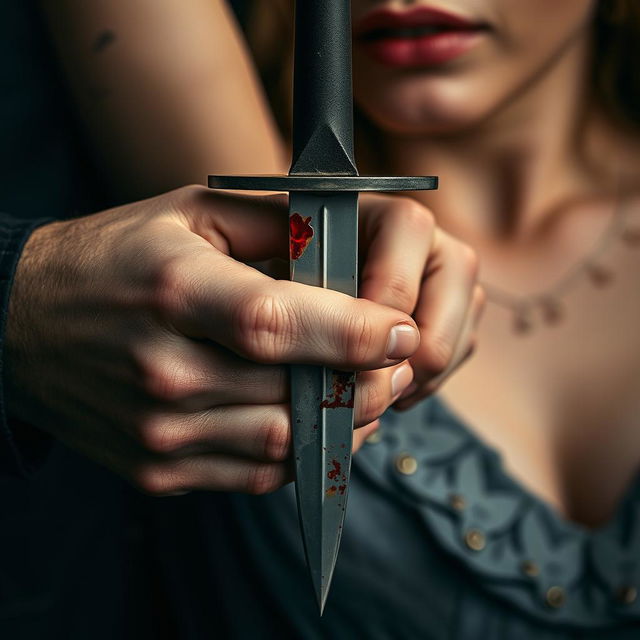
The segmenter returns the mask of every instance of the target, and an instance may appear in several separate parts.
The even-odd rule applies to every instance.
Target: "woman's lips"
[[[427,7],[418,7],[414,9],[401,12],[383,8],[372,11],[355,25],[354,34],[357,44],[376,61],[389,66],[404,67],[435,66],[457,58],[474,46],[486,30],[486,25],[471,21],[461,16]]]

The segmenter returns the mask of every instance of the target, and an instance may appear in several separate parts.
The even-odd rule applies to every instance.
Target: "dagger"
[[[353,150],[353,107],[351,73],[351,29],[350,0],[297,0],[295,10],[295,37],[292,165],[288,176],[209,176],[209,188],[280,191],[289,191],[290,275],[292,280],[308,285],[328,288],[357,297],[358,191],[411,191],[437,188],[437,177],[374,177],[358,175]],[[350,472],[356,377],[355,372],[341,372],[318,366],[291,365],[291,418],[296,477],[296,494],[303,544],[315,594],[322,615],[336,563],[346,509]]]

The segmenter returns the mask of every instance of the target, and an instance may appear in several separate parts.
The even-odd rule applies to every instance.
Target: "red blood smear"
[[[331,462],[333,468],[332,470],[328,472],[327,477],[331,480],[335,480],[341,473],[341,465],[337,460],[333,459]]]
[[[297,212],[290,216],[290,256],[292,260],[296,260],[300,258],[310,243],[315,231],[310,225],[311,217],[302,218]]]
[[[326,490],[325,495],[328,497],[332,497],[336,495],[337,491],[336,487],[335,486],[331,486],[333,487],[330,487]]]
[[[330,395],[321,402],[320,408],[353,408],[354,404],[354,382],[352,376],[353,374],[341,372],[333,372],[332,391]]]
[[[346,490],[346,485],[343,484],[338,486],[338,491],[340,495],[344,495]]]

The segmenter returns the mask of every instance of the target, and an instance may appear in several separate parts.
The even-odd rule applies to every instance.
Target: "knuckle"
[[[382,291],[385,300],[390,301],[393,307],[408,313],[413,311],[416,303],[417,291],[412,291],[407,275],[399,273],[391,274],[387,272],[383,272],[378,269],[369,269],[368,273],[361,279],[360,287],[365,288],[372,282],[378,287],[380,283],[384,283],[384,287],[379,287]]]
[[[436,335],[427,340],[421,356],[421,363],[431,376],[437,376],[443,373],[449,365],[453,356],[453,347],[449,341],[442,336]]]
[[[257,362],[266,363],[277,363],[287,351],[290,346],[292,337],[290,332],[292,324],[289,311],[280,299],[276,295],[265,293],[259,293],[248,297],[238,308],[234,321],[237,342],[244,355]]]
[[[247,475],[246,485],[245,488],[246,492],[252,495],[264,495],[273,492],[281,486],[280,476],[275,465],[257,465],[251,469]]]
[[[145,463],[138,466],[132,474],[133,483],[139,490],[148,495],[158,497],[163,496],[181,489],[174,474],[169,473],[165,468],[157,464]]]
[[[477,280],[479,272],[479,258],[477,252],[473,248],[468,245],[460,242],[460,246],[459,250],[460,254],[460,259],[469,278],[473,281]]]
[[[168,420],[162,416],[152,416],[147,418],[139,428],[138,434],[138,438],[143,447],[150,452],[158,454],[169,454],[177,451],[189,444],[190,440],[189,436],[184,428]]]
[[[364,424],[367,424],[375,421],[385,412],[388,407],[388,403],[389,399],[388,395],[383,392],[379,384],[370,383],[362,386],[363,396],[359,412],[361,414],[359,417]]]
[[[403,223],[418,232],[424,233],[426,231],[432,229],[435,225],[435,220],[433,215],[429,209],[414,199],[406,196],[396,197],[397,202],[394,208],[396,214]]]
[[[395,307],[404,310],[413,311],[416,300],[416,293],[411,290],[407,278],[399,274],[388,276],[385,282],[388,299],[393,300]]]
[[[173,192],[175,196],[176,201],[183,206],[190,208],[199,203],[208,190],[203,186],[195,184],[190,184],[178,188]]]
[[[170,365],[162,362],[150,361],[141,367],[141,384],[147,396],[155,401],[164,402],[173,402],[185,399],[193,394],[196,390],[194,387],[194,381],[187,376],[177,362]]]
[[[290,444],[290,434],[288,426],[276,420],[263,424],[257,436],[263,453],[266,460],[277,462],[284,461],[288,456]]]
[[[370,356],[375,340],[376,335],[372,322],[362,313],[352,314],[348,320],[343,336],[344,342],[342,349],[350,363],[355,363],[364,364]]]
[[[486,305],[487,299],[487,295],[485,290],[481,285],[476,285],[473,296],[473,303],[475,312],[479,315],[482,313]]]
[[[160,312],[163,316],[171,318],[181,315],[186,303],[186,292],[188,287],[189,269],[185,259],[181,256],[174,256],[164,260],[157,268],[150,288],[151,302],[152,306]]]

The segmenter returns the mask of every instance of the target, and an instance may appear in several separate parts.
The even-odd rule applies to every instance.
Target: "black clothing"
[[[151,562],[136,493],[117,477],[43,437],[17,448],[16,437],[23,438],[19,428],[10,434],[0,396],[0,639],[5,640],[98,640],[163,638],[164,618],[156,613],[155,562]],[[0,210],[0,338],[3,345],[8,298],[17,259],[32,228],[47,221],[101,209],[104,200],[76,127],[34,2],[4,2],[0,22]],[[35,475],[30,473],[42,454],[43,444],[52,447],[47,462]]]
[[[600,540],[562,522],[500,472],[499,461],[434,399],[408,417],[387,417],[382,442],[367,445],[355,462],[350,504],[335,581],[324,618],[319,620],[302,557],[290,487],[267,497],[201,494],[158,500],[141,496],[120,479],[53,441],[45,464],[31,474],[42,448],[23,443],[19,424],[11,434],[0,400],[0,638],[10,640],[141,640],[225,638],[383,638],[538,639],[601,638],[612,640],[640,637],[638,601],[632,590],[640,584],[636,492],[631,492],[610,532]],[[0,149],[0,212],[0,267],[1,341],[13,273],[22,247],[34,225],[99,209],[104,204],[73,121],[34,6],[26,0],[5,4],[0,25]],[[397,455],[413,454],[421,464],[415,474],[403,475],[394,470]],[[525,560],[538,568],[523,572]]]

